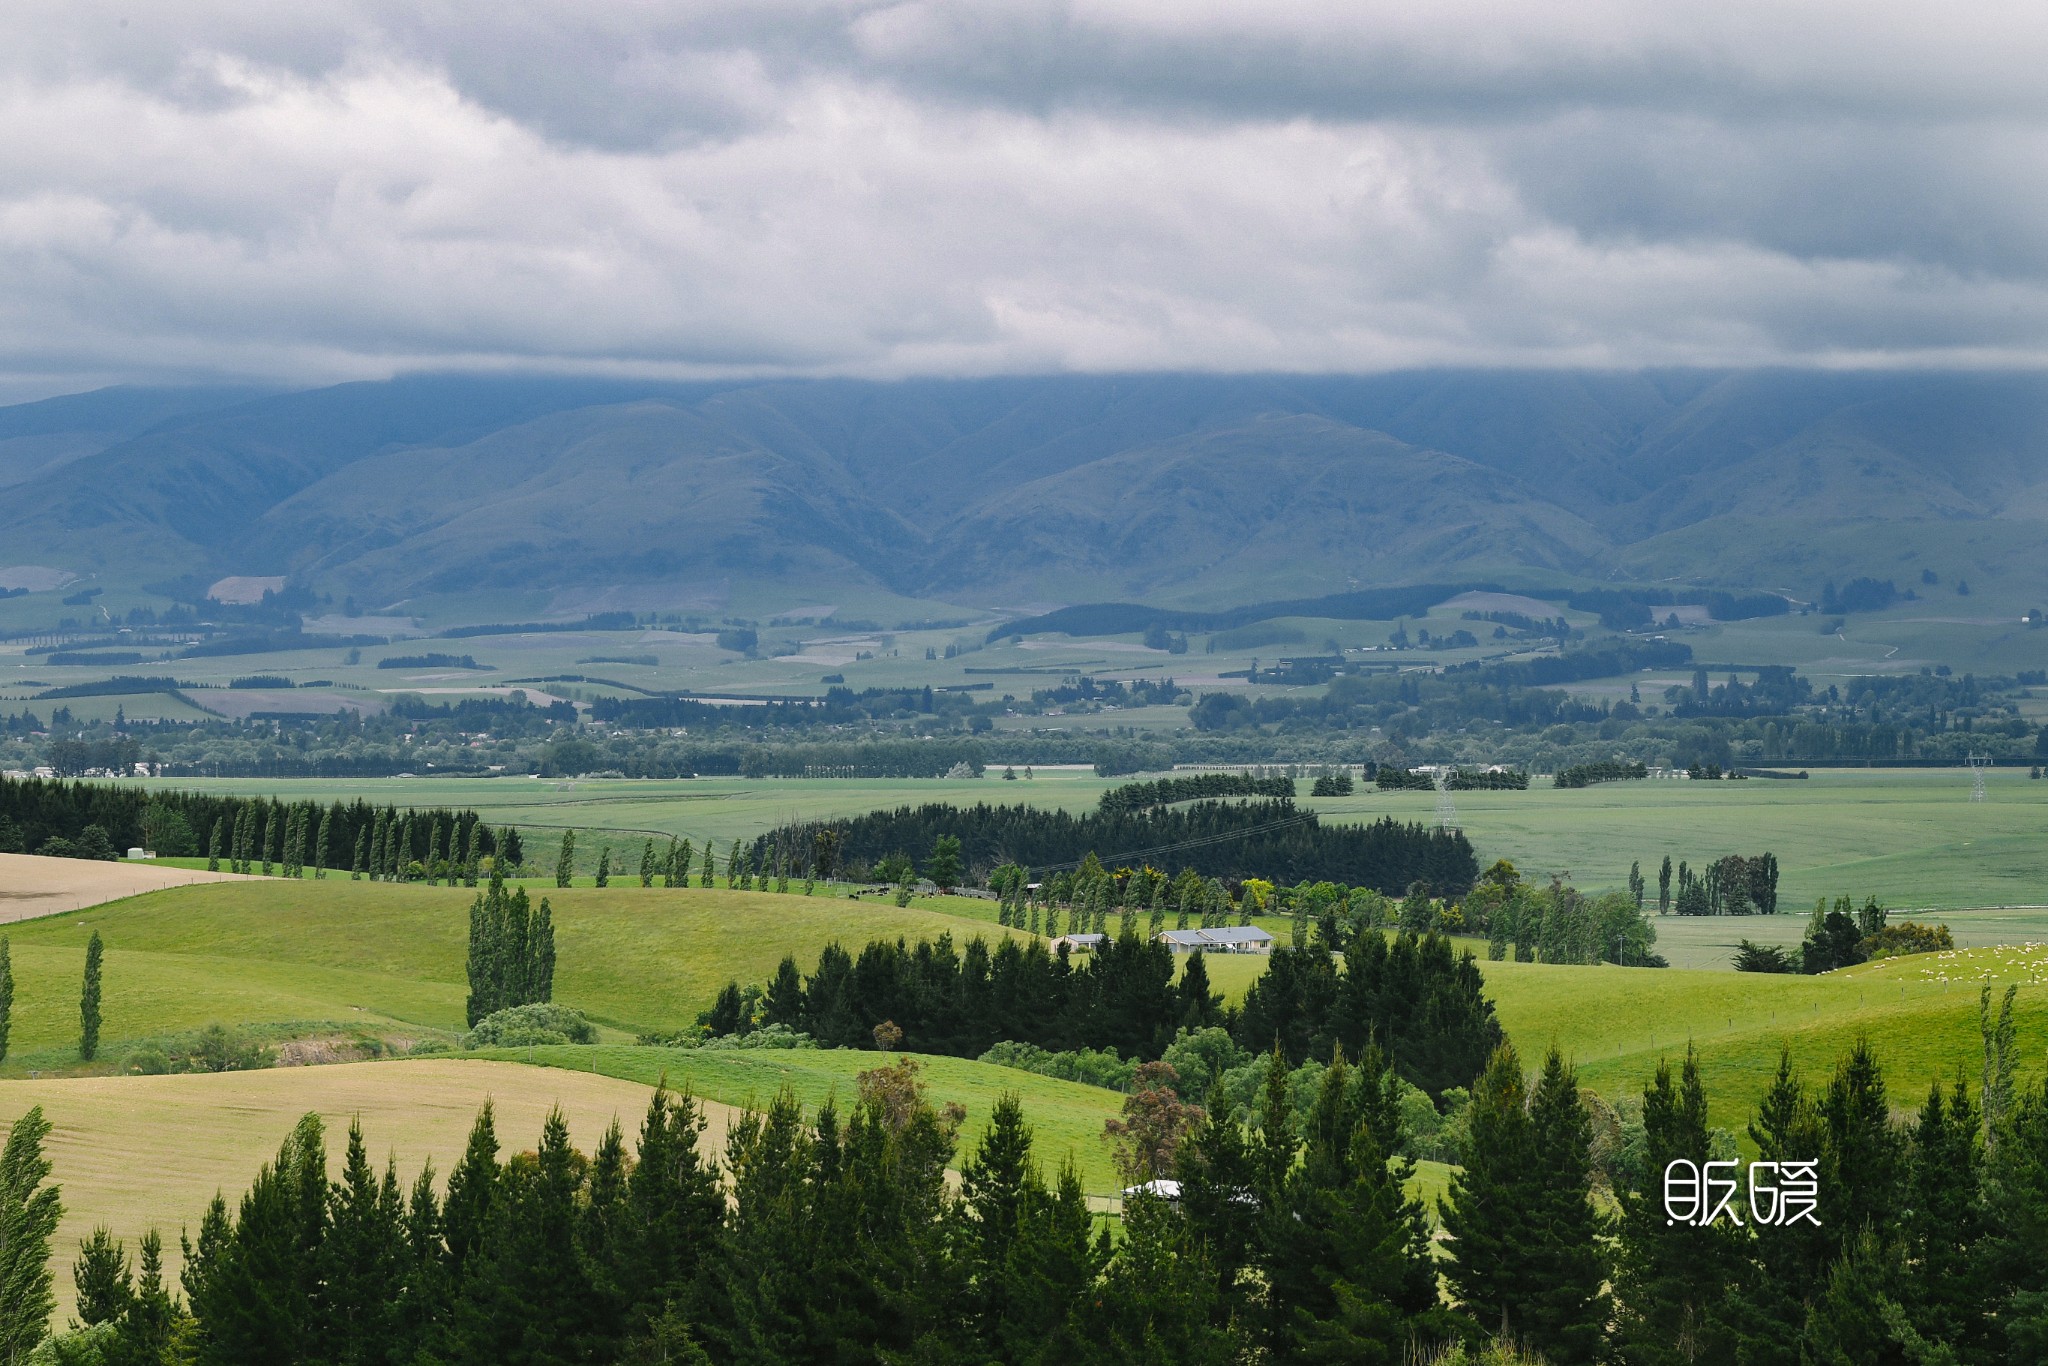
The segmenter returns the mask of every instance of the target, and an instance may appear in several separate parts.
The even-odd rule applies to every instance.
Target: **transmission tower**
[[[1974,803],[1982,803],[1986,798],[1985,778],[1985,768],[1989,762],[1988,757],[1972,753],[1967,757],[1972,775],[1972,787],[1970,801]]]
[[[1436,777],[1436,812],[1435,817],[1437,828],[1447,830],[1457,827],[1457,811],[1448,785],[1449,775],[1449,768],[1439,767]]]

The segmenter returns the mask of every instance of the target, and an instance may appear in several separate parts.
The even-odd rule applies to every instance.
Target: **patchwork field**
[[[2030,781],[2023,768],[1990,771],[1985,802],[1970,802],[1970,779],[1964,769],[1813,770],[1807,781],[1644,781],[1562,791],[1539,784],[1526,792],[1456,793],[1457,817],[1483,862],[1508,857],[1530,877],[1565,874],[1584,889],[1623,886],[1631,861],[1640,861],[1652,882],[1664,855],[1700,866],[1726,853],[1774,852],[1782,868],[1781,905],[1802,916],[1818,896],[1875,895],[1891,906],[1954,909],[2048,904],[2048,781]],[[650,780],[422,779],[261,781],[179,779],[174,785],[238,792],[475,808],[491,820],[530,831],[534,861],[549,860],[564,828],[579,830],[579,852],[590,865],[604,842],[637,858],[641,840],[678,835],[725,845],[793,820],[839,817],[897,804],[1015,802],[1075,811],[1088,809],[1116,782],[1077,769],[1039,769],[1030,780],[876,780],[734,779]],[[1332,821],[1433,820],[1434,794],[1364,791],[1350,798],[1301,799]]]

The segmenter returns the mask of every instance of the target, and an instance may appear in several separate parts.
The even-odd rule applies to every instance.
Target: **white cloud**
[[[308,381],[443,366],[882,375],[1125,368],[1364,370],[1427,364],[2039,364],[2048,309],[2048,231],[2040,180],[2048,91],[2038,79],[2048,19],[2037,7],[1626,4],[1068,3],[507,4],[359,3],[346,7],[162,6],[18,3],[0,28],[0,382],[62,389],[86,380],[225,374]]]

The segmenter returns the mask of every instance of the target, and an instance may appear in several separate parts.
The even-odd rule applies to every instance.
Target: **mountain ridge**
[[[809,592],[853,585],[935,600],[1099,601],[1132,597],[1189,607],[1443,578],[1687,579],[1740,588],[1779,586],[1786,575],[1963,576],[2031,588],[2040,571],[2013,560],[2048,531],[2048,378],[2027,374],[1844,374],[1786,371],[1593,373],[1444,371],[1358,377],[1153,375],[898,381],[738,381],[698,384],[417,376],[295,392],[110,390],[0,410],[0,480],[16,475],[0,519],[9,561],[41,561],[114,584],[280,573],[321,591],[383,601],[517,584],[544,591],[623,589],[700,601],[711,583],[747,582]]]

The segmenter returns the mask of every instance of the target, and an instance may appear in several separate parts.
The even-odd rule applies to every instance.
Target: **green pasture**
[[[1875,896],[1893,907],[1952,909],[2048,904],[2048,782],[2029,780],[2024,769],[1992,770],[1983,803],[1971,802],[1969,775],[1962,769],[1812,770],[1807,781],[1641,781],[1562,791],[1539,784],[1524,792],[1455,793],[1456,814],[1483,864],[1507,857],[1532,879],[1560,873],[1587,890],[1623,886],[1632,859],[1652,881],[1665,854],[1699,868],[1724,854],[1774,852],[1781,866],[1780,909],[1803,917],[1818,896]],[[604,844],[635,870],[643,840],[681,836],[725,847],[790,821],[835,818],[902,804],[1008,802],[1075,811],[1091,809],[1105,789],[1118,784],[1080,768],[1039,769],[1031,779],[928,780],[840,779],[541,780],[523,777],[348,780],[162,780],[168,786],[313,799],[474,808],[495,824],[514,824],[530,834],[530,859],[545,865],[565,828],[578,831],[579,865],[587,874]],[[1433,820],[1434,794],[1366,789],[1349,798],[1301,799],[1328,821]]]
[[[225,882],[173,889],[7,927],[16,979],[12,1048],[1,1074],[68,1065],[78,1033],[77,1005],[86,941],[97,930],[106,945],[104,1052],[117,1062],[126,1042],[216,1023],[325,1023],[411,1037],[463,1028],[467,911],[473,891],[342,880]],[[1001,935],[1001,928],[883,901],[694,889],[633,888],[538,890],[551,901],[558,955],[555,997],[625,1036],[686,1027],[728,980],[766,981],[786,952],[809,966],[822,946],[836,938],[854,951],[873,938]]]
[[[1804,917],[1818,896],[1875,896],[1893,908],[1965,908],[2048,904],[2048,782],[2030,780],[2025,769],[1987,772],[1985,801],[1972,803],[1970,777],[1965,769],[1812,769],[1808,780],[1633,781],[1565,791],[1538,785],[1525,792],[1462,792],[1454,794],[1457,817],[1484,863],[1509,858],[1529,879],[1563,875],[1585,890],[1623,887],[1631,861],[1640,861],[1654,897],[1658,865],[1665,855],[1699,868],[1724,854],[1773,852],[1780,862],[1780,911]],[[1387,812],[1407,820],[1432,820],[1436,798],[1431,792],[1372,793],[1308,801],[1328,818],[1368,820]]]

